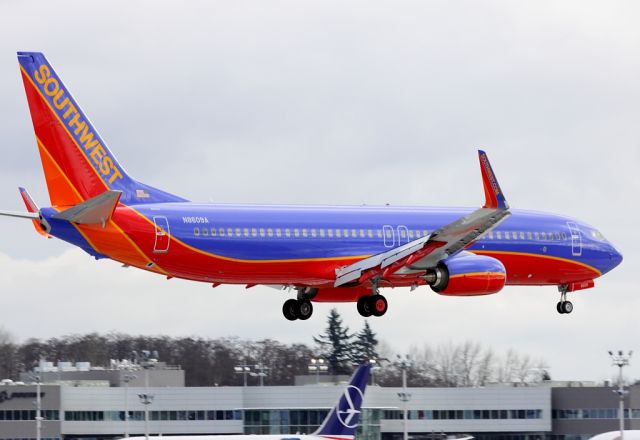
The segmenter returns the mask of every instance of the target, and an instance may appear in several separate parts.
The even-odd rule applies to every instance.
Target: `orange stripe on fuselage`
[[[522,252],[482,250],[468,249],[472,253],[489,256],[498,259],[505,266],[508,285],[538,285],[559,284],[596,278],[603,275],[598,269],[580,262],[560,257]]]

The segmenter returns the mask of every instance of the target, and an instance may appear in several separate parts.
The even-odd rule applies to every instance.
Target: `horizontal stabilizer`
[[[97,196],[59,213],[55,214],[53,218],[67,221],[79,224],[101,224],[104,226],[111,216],[122,194],[121,191],[114,190],[107,191]]]
[[[39,218],[39,214],[37,213],[26,212],[8,211],[0,211],[0,215],[18,218],[22,218],[34,220],[38,220]]]

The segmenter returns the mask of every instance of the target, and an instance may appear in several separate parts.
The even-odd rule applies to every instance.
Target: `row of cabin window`
[[[283,228],[210,228],[204,228],[194,227],[194,236],[233,237],[274,237],[279,238],[283,237],[288,238],[334,238],[350,238],[383,238],[383,230],[361,229],[347,229]],[[428,235],[428,230],[410,230],[403,228],[399,228],[398,233],[400,240],[413,239]],[[389,239],[394,239],[394,231],[390,228],[384,230],[384,238]]]
[[[521,231],[520,232],[512,231],[491,231],[483,238],[488,239],[497,239],[516,240],[555,241],[566,240],[567,236],[565,232],[533,232],[529,231],[525,232]]]

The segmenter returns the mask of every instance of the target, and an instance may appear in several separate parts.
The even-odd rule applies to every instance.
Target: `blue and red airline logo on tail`
[[[44,56],[39,53],[28,53],[20,52],[18,56],[21,66],[59,120],[87,158],[103,181],[111,187],[117,187],[114,183],[123,180],[124,174],[114,158],[108,151],[98,134]]]

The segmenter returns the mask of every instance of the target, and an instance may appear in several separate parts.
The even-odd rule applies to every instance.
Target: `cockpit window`
[[[591,230],[590,233],[592,238],[593,238],[600,241],[605,241],[605,237],[597,230]]]

